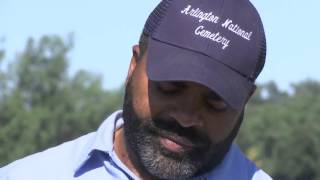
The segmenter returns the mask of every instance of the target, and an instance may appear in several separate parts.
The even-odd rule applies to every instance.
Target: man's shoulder
[[[256,166],[256,164],[247,158],[236,144],[233,144],[230,149],[228,153],[223,161],[216,169],[209,173],[209,177],[211,177],[215,179],[231,180],[235,179],[242,180],[272,180],[272,178],[266,173],[263,170]]]
[[[75,165],[74,163],[78,161],[79,155],[88,142],[94,137],[95,133],[91,133],[80,137],[74,140],[66,142],[62,144],[55,147],[50,148],[44,151],[37,153],[15,161],[8,165],[0,169],[0,180],[4,180],[8,179],[12,180],[19,179],[32,180],[53,178],[51,179],[61,179],[57,176],[65,175],[66,176],[72,175],[74,171]]]
[[[231,155],[233,159],[230,161],[234,164],[235,164],[233,171],[236,171],[236,169],[243,170],[238,174],[245,178],[242,179],[255,180],[272,180],[272,178],[265,172],[261,169],[252,161],[244,154],[238,146],[234,144],[232,147],[233,147],[232,152],[233,154]]]
[[[260,169],[261,170],[256,171],[253,176],[252,179],[253,180],[273,180],[267,173]]]

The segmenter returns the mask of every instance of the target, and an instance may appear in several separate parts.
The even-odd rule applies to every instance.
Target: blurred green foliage
[[[121,108],[124,91],[123,87],[113,90],[103,90],[101,77],[93,75],[85,71],[80,71],[71,77],[68,73],[68,55],[73,45],[72,37],[65,40],[55,36],[46,36],[37,41],[30,39],[25,48],[7,67],[3,68],[2,60],[5,53],[0,48],[0,167],[14,160],[35,152],[43,150],[97,129],[101,122],[114,110]],[[307,80],[293,85],[293,92],[289,93],[279,90],[276,84],[272,82],[258,86],[257,90],[247,107],[245,119],[238,137],[237,142],[248,156],[276,179],[283,180],[313,180],[320,179],[320,172],[318,168],[320,164],[320,125],[318,121],[318,115],[320,115],[320,82]]]
[[[30,38],[23,52],[18,55],[10,64],[6,71],[0,71],[0,149],[0,166],[31,153],[37,152],[97,129],[102,120],[106,118],[108,114],[121,107],[123,92],[121,89],[112,91],[107,91],[102,88],[102,83],[101,78],[84,71],[80,71],[70,78],[68,75],[68,53],[72,47],[72,42],[65,41],[58,37],[43,37],[38,43]]]
[[[283,180],[313,180],[320,179],[320,172],[318,169],[320,166],[320,125],[319,121],[320,109],[320,83],[312,80],[306,80],[306,81],[293,85],[293,92],[289,94],[285,92],[281,92],[273,82],[260,86],[247,108],[245,120],[237,140],[240,145],[251,158],[276,179]]]

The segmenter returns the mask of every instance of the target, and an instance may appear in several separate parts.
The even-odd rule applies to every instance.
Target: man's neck
[[[119,128],[115,133],[114,145],[114,149],[116,154],[123,164],[136,175],[140,179],[151,179],[149,175],[146,175],[146,173],[142,173],[142,172],[139,167],[138,169],[137,166],[137,165],[132,162],[134,162],[130,156],[129,154],[132,154],[126,143],[125,136],[125,134],[123,128]]]

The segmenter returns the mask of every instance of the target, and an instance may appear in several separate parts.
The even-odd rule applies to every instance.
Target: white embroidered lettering
[[[230,40],[229,40],[223,36],[222,35],[221,36],[219,32],[215,33],[212,32],[204,29],[206,28],[204,26],[200,26],[195,29],[195,35],[197,35],[203,38],[205,38],[213,41],[217,43],[219,43],[223,45],[222,48],[223,50],[227,48],[229,46]]]
[[[239,36],[249,41],[251,40],[252,31],[251,33],[250,31],[250,33],[242,29],[241,28],[238,24],[232,24],[232,20],[228,19],[222,24],[222,27],[227,29]]]
[[[184,14],[188,15],[188,13],[191,7],[191,5],[187,5],[189,6],[187,7],[183,10],[182,9],[181,13]]]
[[[222,27],[227,28],[230,24],[231,22],[232,24],[232,20],[228,19],[225,21],[226,22],[222,24]]]
[[[208,22],[217,23],[219,22],[219,17],[214,15],[213,12],[205,12],[198,8],[196,9],[191,9],[192,6],[190,5],[188,5],[185,9],[180,12],[183,14],[188,15],[192,17],[197,18],[199,22],[208,21]]]
[[[188,5],[183,9],[181,10],[181,14],[195,18],[199,23],[203,23],[205,21],[210,22],[216,24],[220,23],[221,27],[229,31],[246,40],[250,41],[253,33],[252,31],[247,31],[240,26],[240,25],[233,23],[233,20],[229,18],[227,19],[222,23],[218,22],[220,21],[220,17],[215,15],[212,11],[203,11],[199,8],[192,8],[192,5]],[[194,34],[203,38],[208,39],[216,43],[218,43],[222,45],[222,49],[225,50],[231,44],[230,40],[223,35],[223,33],[217,32],[212,32],[206,29],[205,28],[203,25],[199,26],[195,29]],[[214,26],[213,29],[217,29]]]

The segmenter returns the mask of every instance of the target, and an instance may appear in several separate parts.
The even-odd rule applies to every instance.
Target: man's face
[[[219,164],[227,152],[233,140],[236,135],[242,121],[242,111],[237,111],[231,108],[221,99],[216,94],[206,87],[196,83],[182,81],[180,82],[157,82],[149,80],[146,74],[146,58],[144,57],[134,68],[127,84],[124,108],[124,129],[127,146],[130,150],[140,168],[155,177],[162,179],[173,179],[188,178],[207,171],[213,168]]]

